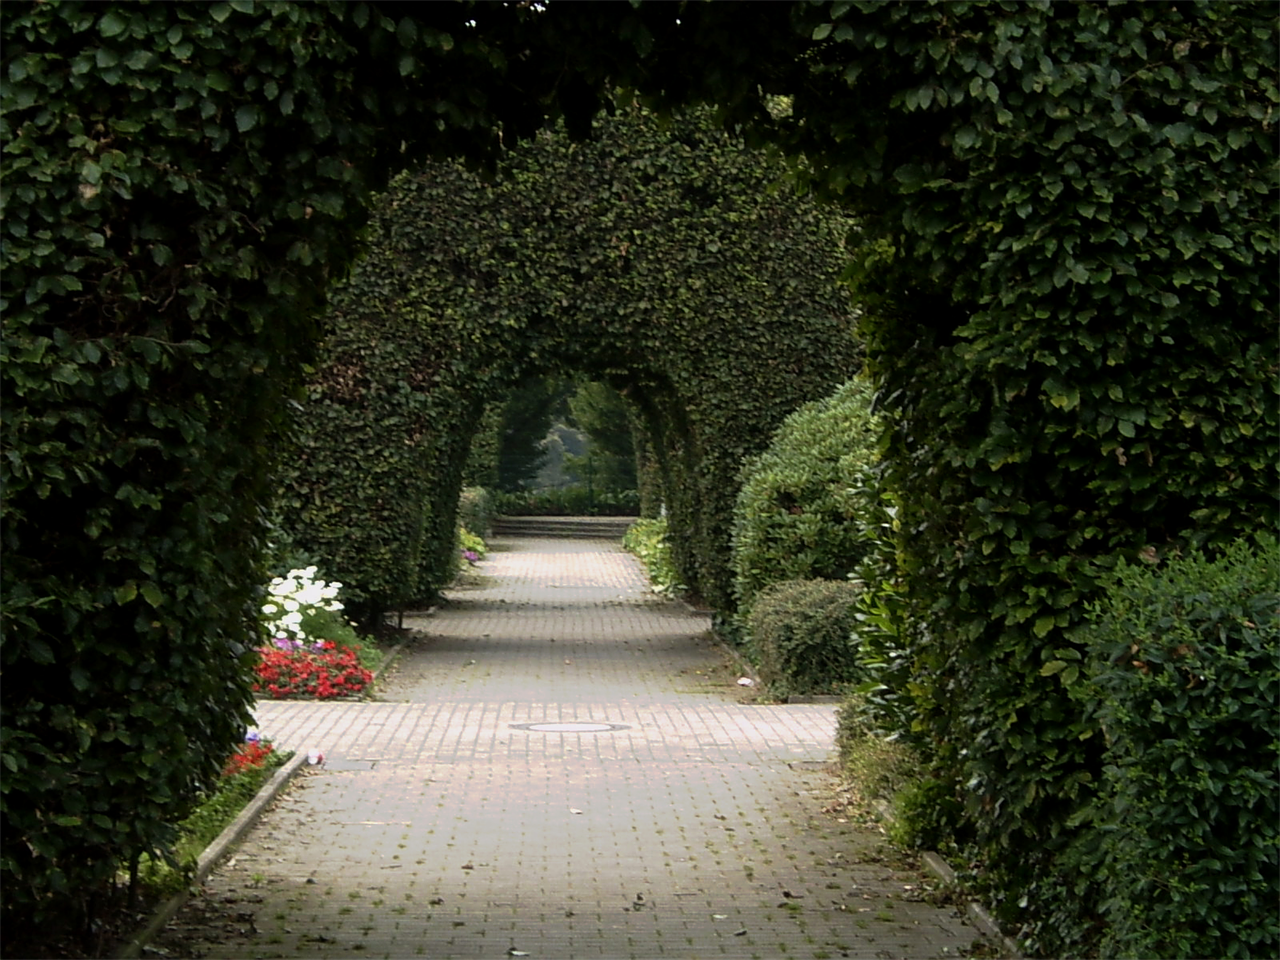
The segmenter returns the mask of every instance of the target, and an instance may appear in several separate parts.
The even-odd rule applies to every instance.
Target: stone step
[[[587,516],[567,517],[547,516],[505,517],[496,518],[492,528],[494,536],[521,537],[560,537],[584,539],[600,539],[619,540],[627,529],[637,518],[633,517],[597,517]]]

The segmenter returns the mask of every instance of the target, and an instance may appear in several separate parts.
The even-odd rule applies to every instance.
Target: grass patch
[[[139,865],[138,878],[141,885],[157,893],[175,893],[189,883],[201,854],[240,814],[277,770],[290,760],[293,753],[272,751],[260,766],[250,767],[221,780],[217,789],[204,800],[192,815],[178,825],[178,837],[168,859],[143,856]]]

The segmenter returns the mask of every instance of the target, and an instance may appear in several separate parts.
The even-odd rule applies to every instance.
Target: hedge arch
[[[509,152],[497,182],[487,182],[456,165],[437,164],[403,175],[375,208],[367,258],[335,295],[324,358],[297,419],[298,455],[286,458],[282,526],[294,544],[331,564],[328,572],[358,592],[371,614],[433,593],[450,579],[456,500],[470,442],[484,408],[529,374],[564,370],[607,381],[626,397],[658,459],[681,575],[692,589],[723,611],[732,607],[727,542],[742,460],[763,447],[780,419],[804,401],[826,394],[858,367],[851,300],[838,280],[848,224],[832,211],[779,189],[784,168],[718,130],[705,110],[664,123],[634,105],[598,122],[593,140],[582,144],[550,131]]]
[[[369,199],[394,171],[449,154],[489,163],[505,139],[530,135],[558,114],[580,136],[615,88],[629,86],[660,107],[709,101],[754,144],[772,140],[795,157],[817,190],[856,213],[870,242],[854,266],[871,369],[890,415],[889,480],[906,513],[900,554],[918,624],[919,686],[940,775],[990,871],[1001,914],[1054,951],[1055,866],[1097,771],[1090,733],[1069,700],[1081,613],[1116,556],[1160,556],[1193,541],[1214,548],[1277,520],[1277,305],[1276,20],[1265,3],[1114,3],[510,4],[318,4],[230,0],[207,4],[6,3],[0,11],[3,34],[4,348],[4,705],[0,729],[5,847],[1,863],[8,916],[58,917],[103,889],[119,862],[164,842],[169,824],[214,777],[250,702],[244,667],[283,401],[300,381],[326,287],[353,263]],[[657,446],[681,431],[674,405],[655,404]],[[763,93],[794,96],[790,118],[771,117]]]

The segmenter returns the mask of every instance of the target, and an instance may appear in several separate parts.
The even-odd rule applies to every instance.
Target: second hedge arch
[[[782,167],[717,130],[706,113],[691,114],[666,128],[637,106],[601,123],[596,140],[577,144],[551,131],[512,152],[498,180],[489,183],[455,165],[435,164],[401,176],[376,208],[369,256],[335,297],[322,364],[310,383],[297,430],[297,455],[287,459],[282,501],[284,530],[298,546],[328,560],[331,574],[358,590],[369,615],[431,594],[447,582],[455,508],[470,441],[486,408],[525,375],[561,371],[580,371],[615,386],[635,410],[657,457],[683,579],[719,610],[732,606],[727,544],[738,472],[744,459],[764,447],[778,421],[802,402],[826,394],[858,367],[852,303],[838,279],[848,222],[832,211],[777,189]]]

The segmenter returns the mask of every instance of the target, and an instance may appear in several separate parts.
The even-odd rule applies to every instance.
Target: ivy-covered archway
[[[373,611],[432,595],[449,577],[455,505],[469,443],[485,407],[528,374],[572,370],[611,383],[631,405],[658,460],[677,558],[684,581],[721,611],[731,608],[727,563],[731,511],[743,459],[763,448],[779,420],[802,402],[826,394],[858,367],[852,300],[839,280],[848,221],[785,188],[783,167],[718,130],[705,110],[662,123],[633,103],[597,123],[592,141],[581,144],[551,130],[508,152],[497,181],[488,182],[454,164],[434,164],[399,177],[374,210],[368,253],[348,283],[336,290],[324,357],[295,423],[299,442],[283,468],[282,528],[293,543],[317,557]]]

